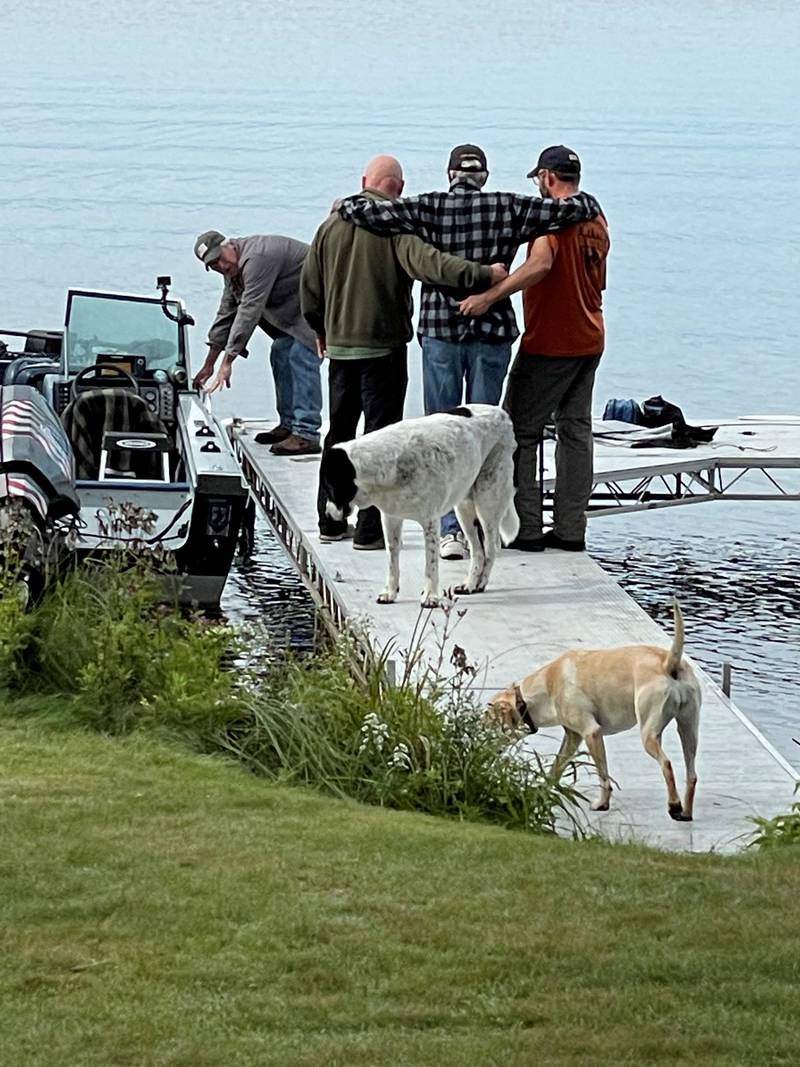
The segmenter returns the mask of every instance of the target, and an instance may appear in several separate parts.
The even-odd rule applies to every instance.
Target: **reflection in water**
[[[800,707],[797,694],[797,667],[800,648],[800,574],[796,538],[774,536],[766,541],[755,535],[728,542],[721,533],[696,539],[684,536],[653,539],[637,537],[610,523],[599,525],[592,539],[592,555],[670,635],[672,631],[672,594],[678,595],[686,621],[688,652],[719,682],[725,660],[732,664],[732,698],[788,760],[800,769],[800,749],[791,739],[800,736]],[[255,550],[251,561],[234,566],[222,603],[230,619],[264,622],[279,645],[307,651],[314,646],[314,606],[283,549],[264,521],[257,524]]]
[[[254,549],[250,558],[245,561],[237,560],[232,569],[222,599],[222,610],[231,621],[265,623],[277,647],[291,647],[298,651],[310,651],[314,645],[315,625],[313,604],[285,550],[265,522],[259,518],[256,525]]]

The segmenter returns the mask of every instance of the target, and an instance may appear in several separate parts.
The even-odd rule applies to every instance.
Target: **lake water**
[[[800,320],[797,303],[800,214],[795,186],[800,160],[798,120],[800,9],[792,2],[562,0],[561,4],[461,3],[275,3],[130,0],[0,3],[2,150],[0,154],[0,220],[4,241],[0,320],[7,328],[58,326],[69,285],[152,292],[156,274],[170,273],[197,320],[193,358],[202,359],[204,332],[215,310],[219,280],[203,271],[191,255],[194,235],[210,227],[230,234],[281,233],[309,240],[335,197],[357,189],[366,158],[387,150],[404,161],[408,193],[442,187],[448,150],[462,140],[482,144],[489,158],[493,188],[532,189],[524,176],[545,144],[565,142],[581,153],[585,187],[601,199],[611,223],[613,242],[607,298],[608,345],[598,379],[596,400],[661,393],[696,417],[800,410]],[[734,660],[734,695],[789,758],[800,756],[797,663],[800,650],[798,505],[742,504],[600,520],[592,524],[591,549],[648,609],[663,615],[674,587],[686,601],[692,651],[713,669],[725,657]],[[274,410],[263,341],[236,371],[233,388],[217,402],[221,414],[271,415]],[[234,599],[248,611],[298,595],[290,574],[274,575],[275,551],[263,541],[264,556]],[[412,348],[409,414],[421,410],[418,351]]]

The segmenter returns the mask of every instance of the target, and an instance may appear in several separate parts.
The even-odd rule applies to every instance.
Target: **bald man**
[[[336,207],[341,217],[382,237],[411,232],[441,250],[485,263],[502,262],[510,266],[520,244],[600,215],[600,206],[590,195],[581,192],[559,199],[537,192],[536,197],[485,189],[489,174],[487,156],[478,144],[459,144],[451,151],[447,165],[448,189],[390,201],[375,202],[359,196],[345,201]],[[417,330],[421,342],[424,409],[426,413],[450,409],[463,402],[499,404],[513,343],[519,332],[511,302],[507,297],[480,312],[463,315],[451,291],[423,284]],[[454,512],[450,512],[441,519],[440,555],[447,560],[464,559],[468,548]],[[483,299],[483,295],[472,298],[472,304]]]
[[[329,360],[330,427],[324,442],[323,453],[336,444],[353,439],[363,413],[365,433],[402,420],[407,381],[406,350],[412,335],[412,287],[414,280],[447,287],[457,292],[483,291],[507,273],[502,265],[484,266],[439,251],[412,234],[383,239],[351,224],[334,213],[321,225],[314,238],[300,277],[301,311],[317,337],[319,355]],[[369,162],[362,178],[362,195],[374,201],[400,197],[404,186],[402,167],[396,158],[382,154]],[[378,509],[360,510],[353,537],[354,549],[382,549],[384,544]],[[321,485],[317,496],[320,540],[339,541],[351,535],[346,521],[336,522],[326,514],[327,499]]]

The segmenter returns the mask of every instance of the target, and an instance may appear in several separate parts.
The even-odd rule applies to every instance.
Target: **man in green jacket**
[[[333,213],[316,232],[301,275],[300,292],[302,313],[316,335],[320,357],[329,359],[329,399],[330,425],[322,451],[355,437],[362,413],[365,433],[402,420],[407,381],[406,348],[412,336],[412,287],[414,279],[461,292],[485,289],[508,274],[503,265],[484,266],[441,252],[412,235],[382,238],[354,226]],[[378,156],[369,163],[362,179],[363,194],[373,199],[391,199],[400,196],[404,185],[402,167],[392,156]],[[353,538],[355,549],[380,549],[384,547],[379,511],[375,507],[360,510]],[[318,516],[321,541],[340,541],[349,535],[347,521],[336,521],[326,514],[326,496],[320,486],[318,497]]]

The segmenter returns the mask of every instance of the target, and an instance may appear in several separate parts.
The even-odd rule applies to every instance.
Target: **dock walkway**
[[[609,647],[637,643],[670,644],[671,638],[588,555],[557,552],[530,555],[502,551],[485,594],[459,599],[458,609],[467,608],[448,642],[459,644],[479,667],[474,684],[481,696],[488,695],[572,647]],[[703,691],[695,821],[677,824],[667,816],[664,782],[658,766],[643,750],[636,730],[607,738],[609,769],[616,786],[610,812],[586,814],[592,826],[611,839],[633,839],[665,848],[696,851],[732,851],[743,846],[754,829],[747,818],[756,814],[768,817],[790,809],[796,776],[790,766],[702,670],[698,670]],[[397,650],[396,669],[402,672],[401,650],[408,648],[419,617],[419,595],[423,579],[423,541],[420,527],[409,521],[404,526],[400,596],[394,605],[378,606],[374,600],[385,582],[386,558],[383,552],[354,552],[351,542],[319,543],[315,502],[319,457],[276,458],[253,440],[262,423],[236,421],[230,430],[246,477],[270,522],[297,565],[303,581],[337,629],[348,620],[366,622],[379,648],[391,642]],[[673,762],[681,790],[684,781],[683,762],[674,722],[667,728],[663,745]],[[423,636],[425,654],[435,660],[445,616],[436,610]],[[440,580],[443,588],[459,583],[468,564],[441,561]],[[554,753],[560,741],[561,730],[540,732],[528,742],[542,753]],[[583,771],[578,784],[594,797],[597,787],[595,772]],[[624,462],[653,464],[655,457],[635,453]],[[693,621],[686,618],[687,646],[691,650]],[[685,458],[672,453],[673,464]]]

